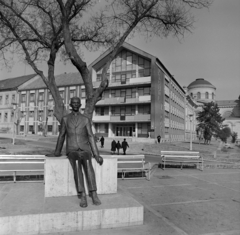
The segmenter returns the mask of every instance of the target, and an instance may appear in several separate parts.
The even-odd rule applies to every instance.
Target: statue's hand
[[[98,164],[101,165],[103,164],[103,158],[100,156],[96,156],[95,158]]]
[[[47,157],[60,157],[61,155],[62,154],[51,153],[49,154],[44,155]]]

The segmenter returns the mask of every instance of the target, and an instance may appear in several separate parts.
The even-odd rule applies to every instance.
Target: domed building
[[[197,79],[191,83],[189,85],[187,88],[188,89],[188,93],[191,97],[192,98],[197,101],[204,101],[208,102],[215,101],[216,91],[216,87],[214,86],[209,82],[202,78],[199,78]]]
[[[228,125],[230,128],[232,132],[237,132],[238,134],[238,140],[240,137],[240,99],[232,100],[215,100],[216,94],[216,87],[206,80],[202,78],[199,78],[194,81],[188,85],[187,90],[188,95],[195,101],[198,106],[197,111],[196,109],[196,114],[197,116],[197,112],[201,111],[203,104],[208,102],[212,102],[212,101],[217,103],[219,108],[219,112],[225,120],[224,120],[223,124]]]

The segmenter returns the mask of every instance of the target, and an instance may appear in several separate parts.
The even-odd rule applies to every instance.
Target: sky
[[[178,39],[171,36],[164,38],[157,38],[147,39],[138,35],[127,42],[139,48],[148,53],[157,56],[182,87],[187,86],[197,78],[203,78],[213,84],[216,88],[216,100],[234,100],[238,98],[240,94],[240,4],[240,0],[214,0],[213,4],[208,9],[194,10],[193,14],[195,18],[194,28],[192,29],[192,33],[186,33],[182,39]],[[3,67],[0,68],[0,79],[5,79],[30,74],[34,71],[27,65],[16,61],[15,64],[10,71]],[[58,61],[56,67],[55,74],[57,75],[66,72],[78,72],[72,64],[64,64]],[[84,52],[84,58],[88,65],[97,58],[105,50],[100,50],[96,52]],[[48,69],[44,63],[38,66],[46,73]]]

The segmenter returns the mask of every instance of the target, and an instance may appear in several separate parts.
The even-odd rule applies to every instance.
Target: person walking
[[[102,136],[100,140],[101,144],[101,148],[105,147],[104,146],[104,140],[105,140],[103,136]]]
[[[129,149],[129,146],[125,138],[122,143],[123,153],[123,155],[126,155],[126,150],[128,146]]]
[[[111,153],[114,154],[115,154],[116,150],[116,148],[117,144],[115,140],[113,140],[111,144]]]
[[[157,139],[157,140],[160,145],[161,140],[161,136],[159,135],[158,134]]]
[[[122,149],[121,143],[118,141],[116,145],[117,151],[119,156],[119,151],[121,147]]]

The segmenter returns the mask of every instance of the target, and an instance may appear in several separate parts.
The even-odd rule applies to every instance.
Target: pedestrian
[[[111,153],[114,154],[115,154],[116,150],[116,148],[117,144],[115,140],[113,140],[111,144]]]
[[[123,155],[126,155],[126,150],[128,146],[129,149],[129,146],[125,138],[122,143],[123,153]]]
[[[101,148],[105,147],[104,146],[104,137],[102,136],[100,140],[101,144]]]
[[[160,145],[161,140],[161,136],[159,135],[158,134],[157,139],[157,140]]]
[[[121,147],[122,149],[121,143],[118,141],[116,146],[118,154],[119,156],[119,151]]]

